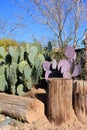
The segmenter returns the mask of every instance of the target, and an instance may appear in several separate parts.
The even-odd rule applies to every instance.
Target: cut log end
[[[37,120],[39,120],[43,115],[44,117],[44,104],[40,101],[37,99],[30,98],[26,97],[17,96],[11,95],[0,93],[0,111],[1,109],[0,113],[1,113],[5,114],[14,118],[18,118],[17,119],[31,123]]]
[[[28,108],[28,110],[26,112],[26,116],[27,120],[26,118],[27,122],[31,123],[34,122],[38,120],[43,116],[44,116],[44,104],[40,101],[36,99],[34,99],[34,100]]]

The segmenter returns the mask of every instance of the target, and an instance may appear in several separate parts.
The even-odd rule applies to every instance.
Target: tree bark
[[[44,114],[44,104],[40,101],[36,99],[25,97],[18,96],[5,94],[1,93],[0,94],[0,113],[2,113],[12,117],[15,118],[25,121],[29,122],[30,123],[31,123],[41,118]]]
[[[47,105],[48,109],[48,118],[50,122],[55,124],[56,125],[61,125],[61,123],[65,122],[70,120],[72,116],[71,117],[72,113],[72,87],[73,83],[72,80],[60,78],[49,78],[48,81],[48,107]]]
[[[87,124],[87,81],[80,80],[76,80],[75,79],[74,84],[73,88],[74,86],[73,90],[74,104],[74,110],[77,117],[80,121],[86,124]]]

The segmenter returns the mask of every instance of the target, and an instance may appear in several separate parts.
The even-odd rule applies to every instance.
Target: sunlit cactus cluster
[[[28,44],[27,43],[25,47],[20,46],[22,45],[15,47],[11,47],[13,46],[8,47],[8,51],[7,51],[2,47],[0,47],[0,91],[5,92],[3,91],[8,92],[14,94],[23,95],[29,90],[30,90],[33,85],[37,84],[42,74],[42,64],[44,60],[44,57],[42,53],[38,51],[38,47],[33,45]]]
[[[56,59],[52,59],[54,60],[52,62],[46,61],[43,62],[43,68],[45,72],[45,79],[47,80],[49,78],[56,77],[60,77],[70,79],[74,77],[78,77],[76,76],[80,75],[81,71],[81,67],[79,63],[78,65],[76,62],[76,53],[74,48],[72,47],[67,47],[65,51],[65,53],[66,59],[63,59],[58,62],[60,63],[57,63]]]

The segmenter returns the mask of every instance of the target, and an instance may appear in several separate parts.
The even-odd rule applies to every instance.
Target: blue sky
[[[5,21],[6,21],[6,32],[5,34],[1,34],[0,32],[0,38],[8,37],[8,33],[10,29],[10,28],[14,27],[15,23],[22,23],[24,25],[23,28],[17,29],[19,30],[14,31],[14,35],[10,37],[20,42],[21,41],[31,42],[35,39],[39,40],[40,41],[44,44],[47,44],[48,41],[52,39],[55,39],[55,37],[51,30],[48,29],[46,25],[42,25],[38,23],[35,22],[33,18],[28,15],[23,9],[19,7],[13,2],[15,0],[0,0],[0,18]],[[79,35],[82,36],[83,32],[87,27],[87,23],[81,27],[79,31]],[[23,20],[22,17],[20,17],[20,19],[19,20],[19,16],[24,16],[23,17]],[[31,8],[32,8],[32,7],[31,3],[29,3]]]
[[[36,39],[43,42],[45,44],[52,38],[54,37],[52,32],[45,26],[41,25],[40,24],[35,22],[32,18],[33,17],[31,17],[25,13],[23,9],[20,8],[11,1],[13,0],[0,0],[0,18],[5,21],[6,21],[8,25],[7,29],[7,33],[5,35],[1,34],[0,33],[0,38],[7,37],[9,36],[7,35],[10,27],[11,27],[11,23],[13,27],[14,23],[15,25],[15,22],[20,22],[20,20],[22,24],[25,25],[23,28],[16,31],[14,31],[15,34],[17,34],[12,37],[12,38],[16,39],[18,41],[24,41],[31,42],[35,39]],[[23,20],[21,20],[23,19],[19,20],[19,16],[24,16]]]

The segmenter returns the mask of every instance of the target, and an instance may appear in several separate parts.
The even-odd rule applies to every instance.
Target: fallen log
[[[48,112],[47,111],[49,121],[52,123],[54,123],[56,125],[60,125],[65,122],[70,120],[72,117],[73,110],[72,105],[72,88],[73,84],[72,80],[65,79],[61,78],[49,78],[48,81],[48,104],[47,108]]]
[[[73,92],[73,99],[74,103],[73,101],[74,110],[76,115],[80,122],[81,121],[83,123],[87,124],[87,81],[81,80],[76,80],[74,81]]]
[[[4,94],[5,93],[0,93],[0,113],[3,113],[4,114],[20,120],[29,122],[30,123],[34,122],[35,121],[40,119],[44,114],[44,104],[40,101],[37,99],[30,98],[28,97],[24,97],[12,95]]]

